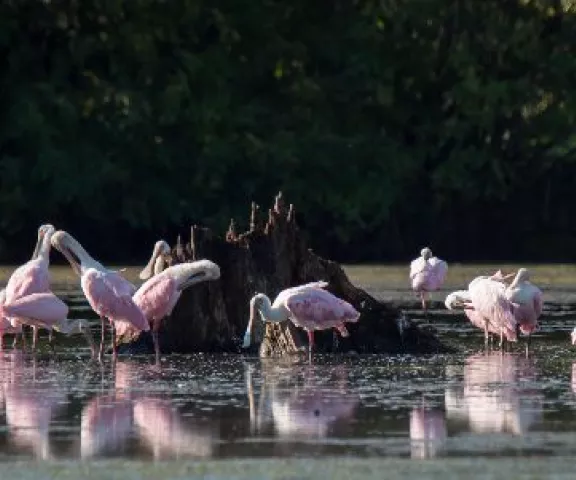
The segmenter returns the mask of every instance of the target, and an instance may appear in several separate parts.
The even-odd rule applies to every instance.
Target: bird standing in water
[[[412,288],[420,297],[425,316],[427,316],[427,298],[430,292],[438,290],[444,283],[448,268],[447,263],[437,257],[434,257],[430,248],[426,247],[421,250],[421,256],[413,260],[410,265],[410,270],[409,277],[411,281]]]
[[[5,295],[4,306],[7,306],[19,299],[26,296],[37,293],[51,293],[50,288],[49,259],[51,247],[51,238],[55,231],[55,227],[50,224],[46,224],[39,227],[38,232],[38,239],[31,259],[27,262],[15,270],[8,281],[5,291]],[[10,321],[13,327],[21,328],[22,324],[28,323],[25,318],[11,317]],[[35,351],[38,337],[38,324],[33,324],[33,335],[32,350]],[[24,343],[24,334],[22,331],[22,339]]]
[[[447,296],[445,303],[448,309],[463,308],[470,321],[476,326],[483,329],[485,334],[485,344],[488,345],[489,333],[500,334],[500,347],[502,347],[503,338],[513,342],[517,341],[517,323],[514,313],[514,305],[506,297],[506,287],[505,280],[511,275],[505,276],[498,270],[493,276],[478,276],[470,282],[468,290],[464,290],[453,292]]]
[[[132,296],[135,291],[135,287],[118,273],[107,269],[88,254],[81,244],[68,233],[64,231],[57,231],[52,237],[52,245],[65,256],[74,271],[81,279],[81,287],[92,309],[99,315],[101,322],[101,340],[98,358],[102,359],[105,339],[105,327],[104,318],[109,318],[112,330],[112,350],[115,359],[117,355],[116,342],[116,324],[125,322],[140,330],[149,331],[149,325],[141,309],[134,303]]]
[[[506,288],[506,298],[514,304],[514,314],[520,331],[527,336],[526,349],[527,355],[530,346],[531,334],[538,328],[538,320],[542,312],[543,304],[543,295],[540,289],[530,282],[530,272],[525,268],[520,268],[511,284]]]
[[[344,323],[358,321],[360,314],[352,305],[323,289],[329,283],[320,281],[286,289],[279,293],[273,303],[265,294],[259,293],[250,300],[250,318],[244,338],[243,347],[248,348],[251,343],[251,333],[254,321],[258,311],[263,321],[277,323],[290,319],[295,325],[307,331],[309,343],[309,357],[311,355],[314,344],[314,331],[335,328],[342,337],[350,336]]]
[[[202,281],[215,280],[220,278],[220,269],[215,263],[208,260],[193,261],[172,266],[155,275],[144,283],[133,296],[134,303],[142,310],[151,327],[157,363],[159,363],[160,350],[158,340],[158,332],[162,320],[171,313],[184,289]]]

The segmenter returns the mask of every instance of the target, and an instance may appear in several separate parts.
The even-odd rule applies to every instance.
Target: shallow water
[[[102,364],[89,360],[85,347],[59,349],[56,354],[35,355],[8,350],[0,355],[0,376],[3,388],[0,403],[0,460],[23,459],[203,459],[283,457],[391,457],[410,458],[555,456],[576,454],[576,364],[568,347],[565,321],[548,321],[534,339],[531,353],[526,357],[522,341],[508,352],[484,351],[481,336],[458,318],[449,317],[434,322],[442,334],[467,340],[462,354],[427,356],[345,356],[315,355],[311,365],[305,361],[269,360],[233,355],[164,356],[160,368],[153,366],[152,357],[120,357],[115,365],[107,358]]]
[[[57,352],[33,355],[9,348],[0,354],[0,472],[14,474],[11,478],[35,478],[47,461],[77,478],[79,466],[89,459],[102,467],[93,478],[126,478],[126,468],[137,478],[208,478],[255,478],[317,478],[324,477],[347,478],[383,478],[382,471],[394,469],[385,477],[415,475],[421,479],[424,459],[426,478],[457,478],[468,475],[475,462],[482,460],[482,472],[494,472],[494,477],[517,471],[518,461],[524,462],[522,478],[540,478],[534,471],[570,475],[569,458],[576,453],[576,358],[569,344],[569,333],[576,323],[572,310],[546,311],[541,328],[533,337],[530,355],[526,356],[524,339],[505,352],[484,350],[482,334],[459,315],[433,310],[430,324],[443,339],[460,346],[461,354],[425,356],[351,356],[315,355],[311,364],[301,360],[269,360],[237,355],[172,355],[163,357],[160,368],[153,366],[153,356],[120,356],[115,365],[107,357],[102,364],[90,360],[82,338],[57,337]],[[95,318],[80,293],[68,285],[55,292],[66,295],[73,318]],[[372,288],[379,296],[394,295],[375,284]],[[552,299],[556,294],[552,285],[546,293]]]

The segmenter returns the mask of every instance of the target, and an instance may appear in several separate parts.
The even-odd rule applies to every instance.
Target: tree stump
[[[330,282],[327,290],[352,304],[361,314],[359,322],[346,324],[350,334],[349,338],[335,337],[333,330],[315,332],[315,352],[398,353],[432,353],[452,351],[431,333],[420,329],[399,310],[375,299],[363,290],[352,285],[342,268],[335,262],[319,257],[308,246],[296,223],[293,204],[287,208],[279,192],[265,222],[260,219],[258,206],[252,203],[249,231],[238,235],[233,219],[224,238],[214,235],[208,228],[192,226],[190,241],[183,245],[179,237],[171,258],[172,264],[206,258],[219,264],[222,277],[216,281],[201,283],[185,290],[170,317],[164,320],[159,335],[161,351],[165,353],[218,352],[241,352],[241,342],[249,319],[249,301],[253,295],[260,292],[265,293],[273,300],[280,291],[288,287],[319,280]],[[288,321],[278,324],[264,323],[258,319],[254,324],[253,344],[248,351],[253,353],[258,350],[261,357],[282,356],[307,351],[306,333]],[[152,344],[149,332],[118,337],[119,351],[127,353],[152,352]]]

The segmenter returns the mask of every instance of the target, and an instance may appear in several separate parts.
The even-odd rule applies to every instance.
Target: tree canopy
[[[0,4],[0,94],[3,107],[0,128],[0,259],[10,262],[15,255],[28,255],[37,226],[48,221],[97,246],[94,256],[127,261],[140,260],[159,236],[172,235],[197,222],[223,231],[232,217],[242,225],[251,199],[266,206],[279,189],[294,205],[317,250],[342,260],[394,260],[414,256],[422,245],[430,245],[441,256],[465,260],[496,259],[571,260],[576,254],[572,208],[576,201],[576,51],[576,2],[533,0],[335,0],[331,2],[290,1],[200,0],[12,0]]]

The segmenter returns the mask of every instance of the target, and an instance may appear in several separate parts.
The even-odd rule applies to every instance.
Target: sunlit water
[[[42,352],[36,356],[7,347],[0,355],[0,468],[21,465],[10,478],[29,467],[28,478],[38,478],[32,463],[9,463],[14,460],[64,461],[69,469],[80,461],[140,461],[147,465],[165,465],[161,460],[191,461],[193,466],[204,460],[259,460],[209,478],[269,478],[277,468],[281,478],[319,478],[324,469],[334,467],[330,477],[363,478],[356,461],[374,467],[370,478],[386,478],[374,462],[402,460],[417,468],[423,458],[440,479],[469,475],[469,461],[482,460],[483,469],[509,459],[512,463],[494,469],[500,475],[517,471],[519,459],[528,473],[552,460],[554,472],[572,472],[571,462],[561,463],[576,453],[576,358],[569,343],[569,333],[576,324],[575,293],[566,279],[564,290],[556,288],[554,278],[544,287],[546,307],[540,330],[534,335],[530,353],[526,357],[524,337],[507,352],[485,351],[481,332],[473,328],[461,314],[449,314],[438,306],[445,292],[435,295],[436,309],[431,312],[429,325],[421,318],[422,326],[435,328],[440,338],[462,349],[459,354],[424,356],[348,356],[314,355],[311,365],[301,360],[266,360],[242,355],[164,355],[159,369],[151,356],[120,356],[115,365],[107,357],[102,364],[90,360],[83,338],[56,337],[56,354],[47,353],[44,336]],[[71,317],[93,319],[96,336],[99,324],[77,287],[77,279],[70,277],[70,284],[54,291],[69,303]],[[379,298],[415,303],[401,282],[399,270],[397,290],[389,290],[366,276],[352,279]],[[281,460],[302,459],[301,471],[285,473]],[[394,475],[405,478],[404,468],[394,463]],[[170,471],[149,478],[172,478]],[[417,319],[421,313],[407,307],[409,314]],[[277,463],[267,464],[265,459],[277,459]],[[105,473],[121,468],[116,464]],[[205,478],[203,469],[195,477]],[[437,466],[448,468],[448,475]],[[318,465],[314,460],[328,460]]]
[[[576,453],[576,375],[576,366],[569,348],[565,321],[544,320],[542,331],[534,338],[532,352],[526,357],[522,341],[509,352],[484,352],[481,335],[458,317],[444,317],[434,321],[442,335],[463,338],[463,354],[428,356],[314,356],[312,364],[228,355],[165,356],[159,369],[153,365],[152,356],[120,357],[115,365],[108,359],[103,363],[91,362],[83,345],[71,349],[60,346],[56,354],[33,355],[7,349],[0,356],[1,398],[0,459],[84,459],[121,458],[146,460],[159,459],[345,456],[423,458],[462,456],[546,456]]]

